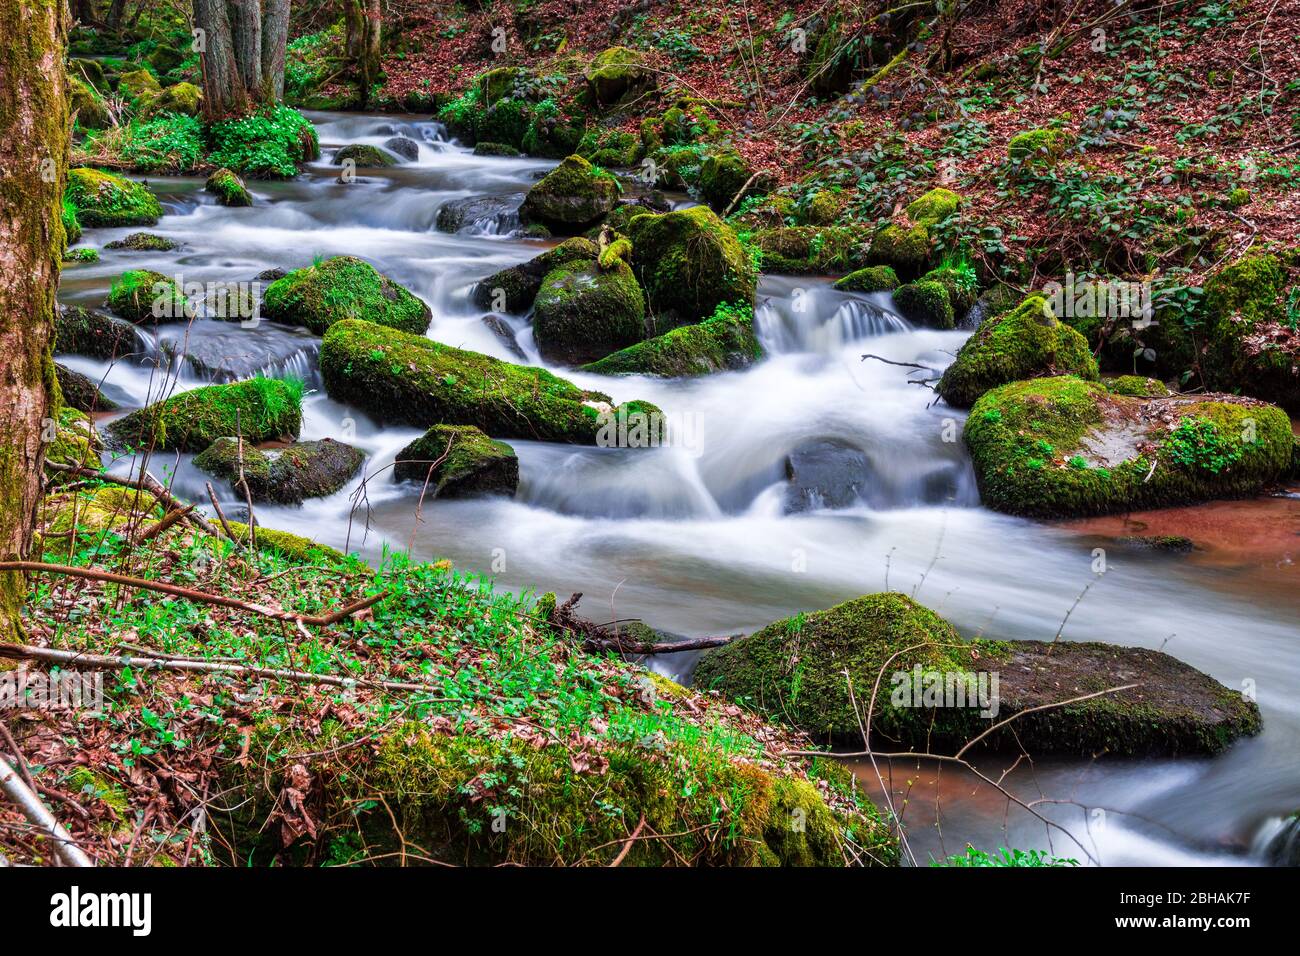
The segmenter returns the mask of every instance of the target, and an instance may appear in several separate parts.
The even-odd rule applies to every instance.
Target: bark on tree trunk
[[[358,84],[362,107],[367,104],[371,88],[378,80],[380,71],[382,43],[382,0],[344,0],[345,30],[345,53],[353,62]]]
[[[251,106],[279,102],[283,92],[290,0],[194,0],[194,24],[203,31],[204,48],[201,54],[205,117],[210,120],[247,113]]]
[[[195,0],[195,25],[202,33],[200,37],[202,44],[201,57],[204,113],[207,119],[216,120],[229,115],[246,113],[248,102],[236,62],[231,22],[226,0]]]
[[[263,11],[262,30],[262,72],[264,89],[263,101],[278,101],[283,98],[285,63],[290,14],[290,0],[262,0]]]
[[[50,437],[58,393],[50,354],[57,283],[65,236],[60,213],[68,165],[69,113],[63,57],[66,41],[65,0],[27,0],[0,5],[0,354],[5,355],[0,367],[0,553],[7,559],[24,557],[29,549],[40,492],[44,440]],[[0,573],[0,641],[21,641],[19,613],[27,589],[20,574]]]

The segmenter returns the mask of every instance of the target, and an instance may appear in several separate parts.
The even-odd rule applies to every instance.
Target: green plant
[[[1001,847],[992,854],[969,845],[963,854],[950,856],[941,861],[932,859],[929,865],[933,867],[1075,867],[1080,864],[1076,858],[1059,857],[1037,850],[1026,851]]]
[[[301,113],[289,107],[277,105],[246,117],[217,122],[210,127],[209,134],[213,149],[208,160],[212,165],[231,169],[246,176],[261,178],[290,178],[297,174],[297,164],[315,159],[319,154],[319,144],[314,127]]]

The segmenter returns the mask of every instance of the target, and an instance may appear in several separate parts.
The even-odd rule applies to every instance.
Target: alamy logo
[[[51,898],[50,926],[58,928],[100,927],[126,927],[132,929],[134,937],[150,936],[152,922],[151,918],[152,900],[150,893],[82,893],[75,884],[68,893],[54,894]]]
[[[1151,283],[1116,280],[1093,281],[1077,279],[1073,273],[1067,273],[1065,284],[1053,281],[1045,284],[1043,290],[1046,300],[1043,311],[1048,319],[1071,317],[1095,317],[1132,320],[1133,327],[1139,329],[1155,324]]]
[[[897,671],[892,676],[891,704],[895,707],[954,708],[979,707],[979,717],[994,719],[1000,710],[999,689],[1000,679],[998,673],[959,671],[926,671],[918,664],[910,671]]]

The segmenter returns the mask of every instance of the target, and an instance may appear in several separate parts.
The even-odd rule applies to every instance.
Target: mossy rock
[[[223,168],[215,171],[208,177],[205,183],[205,191],[215,195],[220,205],[231,207],[247,207],[253,205],[253,199],[242,179],[231,170]]]
[[[527,103],[516,99],[506,98],[500,100],[483,110],[476,120],[475,134],[476,140],[504,144],[514,148],[522,146],[530,124],[531,111]]]
[[[519,480],[519,463],[514,450],[507,444],[493,440],[474,426],[436,425],[397,453],[394,469],[394,479],[402,481],[428,482],[428,497],[459,498],[492,495],[514,496]]]
[[[933,188],[909,204],[904,211],[912,222],[929,226],[945,219],[957,211],[961,205],[962,197],[958,194],[945,188]]]
[[[45,461],[65,466],[99,468],[103,443],[89,414],[64,403],[58,410],[53,419],[53,433],[42,428],[41,437],[45,451]],[[51,480],[56,482],[60,477],[56,475]]]
[[[98,412],[114,410],[118,407],[116,403],[101,394],[97,383],[88,376],[70,369],[60,363],[55,363],[55,372],[64,403],[74,409],[84,412]]]
[[[88,84],[101,93],[108,91],[110,87],[106,80],[104,68],[99,60],[87,58],[71,58],[68,62],[69,77]]]
[[[724,212],[743,187],[749,182],[752,171],[746,160],[733,150],[719,150],[706,156],[700,168],[699,188],[701,197],[717,212]]]
[[[671,378],[700,376],[726,370],[737,370],[750,366],[762,356],[762,350],[753,329],[753,310],[751,305],[723,305],[708,319],[701,323],[683,326],[628,347],[582,367],[582,371],[612,375],[637,374]]]
[[[872,264],[891,266],[900,277],[909,279],[917,277],[926,271],[932,255],[929,231],[925,224],[919,223],[906,227],[898,223],[892,223],[879,231],[873,236],[866,259]]]
[[[481,309],[522,315],[532,306],[545,276],[553,270],[567,263],[596,260],[599,250],[593,241],[582,237],[571,237],[550,250],[524,263],[497,272],[478,283],[471,294],[472,301]]]
[[[597,170],[586,160],[577,155],[568,157],[529,190],[521,207],[521,217],[530,222],[539,222],[558,234],[571,234],[584,231],[606,215],[616,204],[620,190],[617,181],[609,174]]]
[[[332,398],[354,404],[382,421],[428,428],[436,424],[474,425],[493,437],[595,444],[611,410],[608,396],[582,389],[542,369],[516,365],[362,321],[348,320],[334,324],[324,337],[319,359],[326,389]],[[647,411],[658,411],[646,403],[624,403]]]
[[[131,324],[103,313],[77,306],[64,306],[55,314],[53,352],[58,353],[74,353],[108,361],[119,358],[134,351],[136,344],[136,332]]]
[[[474,146],[473,155],[478,156],[517,157],[522,155],[521,151],[516,147],[501,143],[479,142]]]
[[[834,287],[839,291],[868,293],[884,291],[892,291],[899,286],[898,276],[890,266],[869,266],[850,273],[835,282]]]
[[[1254,495],[1283,476],[1290,467],[1293,443],[1289,420],[1281,409],[1252,399],[1212,394],[1135,398],[1112,393],[1101,383],[1064,376],[1015,382],[987,392],[972,408],[964,430],[984,504],[996,510],[1039,518],[1073,517],[1194,504],[1202,501]]]
[[[134,232],[121,239],[111,241],[105,245],[105,249],[136,251],[171,251],[180,247],[175,241],[160,235],[144,232]]]
[[[807,224],[817,226],[833,225],[843,212],[847,202],[846,195],[836,190],[822,189],[807,196],[797,209],[798,215]]]
[[[243,443],[242,454],[244,479],[253,500],[296,505],[308,498],[328,496],[343,488],[362,466],[365,456],[361,451],[349,445],[328,438],[318,441],[298,442],[283,448],[260,450],[247,442]],[[243,491],[237,486],[240,470],[240,443],[237,438],[227,436],[218,439],[194,458],[194,466],[228,481],[238,494]]]
[[[1021,712],[1025,716],[985,740],[988,747],[1024,748],[1033,756],[1053,754],[1131,756],[1219,753],[1234,739],[1261,729],[1258,708],[1204,674],[1161,652],[1099,644],[965,641],[948,621],[900,593],[866,595],[826,610],[782,620],[702,655],[694,677],[697,688],[713,689],[764,714],[834,743],[862,745],[861,727],[879,680],[869,726],[871,743],[876,750],[951,752],[998,722]],[[1133,682],[1141,687],[1035,713],[1033,708]]]
[[[88,227],[117,227],[155,224],[164,212],[159,201],[146,186],[106,172],[83,168],[70,170],[65,195],[71,204],[81,225]]]
[[[751,304],[754,298],[758,278],[749,259],[732,229],[706,207],[700,206],[659,215],[650,214],[635,216],[629,222],[629,234],[633,244],[633,266],[645,292],[649,309],[658,316],[677,324],[687,324],[707,318],[723,303]]]
[[[977,280],[973,269],[968,266],[960,268],[952,265],[946,265],[929,271],[923,275],[919,281],[938,283],[945,288],[954,317],[959,322],[973,307],[978,297]]]
[[[258,551],[272,552],[294,563],[319,567],[323,565],[348,565],[349,561],[346,555],[336,549],[296,534],[262,526],[258,524],[256,528],[255,540]],[[237,543],[244,544],[249,540],[249,525],[235,521],[227,521],[228,526]]]
[[[595,165],[603,167],[629,167],[637,163],[644,155],[643,143],[639,136],[619,130],[598,130],[588,129],[580,141],[577,152]]]
[[[140,448],[152,444],[156,449],[201,452],[221,437],[238,434],[251,443],[296,438],[301,426],[302,383],[290,380],[256,378],[236,383],[205,386],[178,394],[130,414],[111,423],[107,429],[119,444]]]
[[[336,151],[331,163],[336,166],[341,166],[347,161],[352,161],[356,168],[385,168],[398,165],[399,161],[396,157],[379,147],[366,144],[349,144]]]
[[[1019,133],[1008,142],[1007,153],[1009,160],[1018,167],[1045,167],[1054,165],[1074,143],[1074,137],[1066,130],[1055,128],[1042,128]]]
[[[939,394],[953,407],[969,407],[989,389],[1012,382],[1036,377],[1071,374],[1095,381],[1100,373],[1084,336],[1054,317],[1041,296],[1035,295],[1025,299],[1020,306],[1010,312],[986,319],[959,350],[956,358],[944,373],[937,387]]]
[[[532,73],[525,67],[499,67],[487,71],[479,75],[475,82],[480,92],[480,101],[489,106],[501,99],[512,96],[517,84],[527,81]]]
[[[606,268],[594,262],[580,260],[561,265],[545,276],[535,301],[533,324],[536,343],[542,355],[551,360],[577,364],[599,358],[645,339],[645,299],[631,268],[621,260],[615,260]]]
[[[82,234],[82,228],[75,207],[65,193],[61,203],[60,216],[60,221],[64,231],[64,249],[80,241]]]
[[[1206,281],[1204,298],[1210,344],[1204,363],[1208,366],[1207,376],[1212,386],[1227,390],[1239,390],[1277,403],[1294,415],[1300,415],[1300,350],[1284,325],[1285,307],[1282,301],[1287,284],[1287,272],[1277,256],[1267,254],[1243,257],[1221,270]]]
[[[853,231],[845,227],[796,226],[761,229],[752,233],[752,240],[762,253],[763,272],[786,274],[829,274],[856,268],[862,262],[856,236]]]
[[[151,72],[146,69],[140,69],[122,73],[119,79],[117,88],[119,93],[123,94],[130,102],[137,103],[150,100],[162,92],[161,85]]]
[[[900,286],[894,293],[894,302],[899,311],[908,321],[927,327],[941,329],[952,329],[955,325],[954,313],[947,288],[939,282],[924,279]]]
[[[608,106],[616,103],[630,92],[643,90],[651,85],[652,75],[644,66],[644,57],[639,53],[624,46],[617,46],[605,50],[592,59],[585,70],[585,77],[590,91],[599,105]]]
[[[70,77],[68,86],[69,106],[75,112],[78,125],[84,129],[93,130],[103,129],[111,124],[111,118],[106,103],[98,91],[91,85],[75,77]]]
[[[118,315],[134,323],[161,323],[187,320],[191,314],[185,295],[175,281],[160,273],[150,270],[127,270],[111,283],[106,305]]]
[[[262,304],[262,316],[269,320],[304,327],[321,336],[335,323],[345,319],[356,319],[422,335],[427,329],[433,313],[426,303],[361,259],[349,256],[338,256],[293,272],[274,282],[266,289]]]
[[[170,113],[198,117],[202,110],[202,92],[197,85],[187,82],[181,82],[152,95],[146,94],[142,99],[139,114],[143,119]]]
[[[151,493],[111,484],[95,489],[60,493],[48,496],[44,501],[47,512],[46,531],[56,536],[52,541],[62,541],[66,548],[66,535],[75,529],[81,536],[96,537],[108,532],[123,532],[131,525],[149,524],[162,517],[162,507]]]
[[[1166,397],[1172,394],[1169,388],[1162,382],[1157,379],[1136,375],[1126,375],[1106,380],[1102,382],[1111,393],[1118,395],[1143,398],[1155,398]]]

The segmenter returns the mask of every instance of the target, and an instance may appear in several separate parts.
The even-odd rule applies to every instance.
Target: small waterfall
[[[768,354],[799,352],[834,353],[847,344],[869,338],[910,330],[911,326],[892,309],[892,296],[888,293],[861,295],[838,292],[824,283],[806,286],[794,285],[788,278],[769,277],[764,280],[755,314],[756,334]]]

